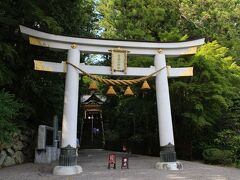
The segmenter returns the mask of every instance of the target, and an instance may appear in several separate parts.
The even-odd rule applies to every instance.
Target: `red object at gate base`
[[[122,157],[122,161],[121,170],[123,168],[127,168],[128,170],[129,166],[129,165],[128,161],[129,163],[128,159],[129,161],[128,157]]]
[[[109,169],[111,168],[116,169],[116,154],[109,154],[108,161],[108,169]]]

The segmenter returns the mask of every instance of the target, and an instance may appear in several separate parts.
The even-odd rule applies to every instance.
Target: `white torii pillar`
[[[174,146],[174,139],[172,122],[171,111],[169,92],[168,80],[167,76],[166,59],[164,54],[160,52],[160,53],[155,55],[154,59],[154,63],[156,70],[163,68],[165,68],[157,74],[155,79],[156,83],[156,98],[157,102],[158,118],[159,133],[160,147],[160,162],[156,162],[156,168],[160,169],[164,169],[177,170],[176,158],[176,154]]]
[[[79,74],[77,70],[73,66],[69,65],[67,67],[65,86],[64,103],[63,117],[62,124],[62,144],[59,162],[59,166],[56,166],[52,172],[56,175],[68,175],[77,174],[82,172],[81,166],[77,165],[76,139],[77,131],[77,118],[78,110],[79,78]],[[72,48],[68,50],[68,57],[67,61],[72,64],[79,66],[80,60],[80,52],[75,45],[71,45]]]

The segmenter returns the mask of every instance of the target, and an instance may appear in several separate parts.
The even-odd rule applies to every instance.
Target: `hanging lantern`
[[[147,81],[148,80],[144,80],[143,84],[142,85],[141,90],[147,90],[151,89]]]
[[[88,89],[91,91],[97,91],[98,89],[95,81],[92,81],[90,84]]]
[[[134,94],[130,87],[131,86],[127,86],[127,90],[126,88],[124,95],[127,96],[133,96]]]
[[[116,94],[115,90],[114,90],[113,86],[109,86],[109,88],[107,92],[105,93],[109,96],[115,96]]]

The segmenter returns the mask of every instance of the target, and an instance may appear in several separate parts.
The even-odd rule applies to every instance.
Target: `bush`
[[[16,118],[19,113],[19,111],[22,106],[17,100],[16,102],[14,95],[6,92],[2,90],[1,92],[0,90],[0,143],[8,143],[10,142],[12,138],[11,137],[12,134],[17,131],[17,126],[15,118]],[[14,121],[15,119],[15,122]]]
[[[236,168],[240,168],[240,160],[236,160],[235,162],[235,166]]]
[[[203,154],[203,158],[206,163],[213,164],[225,164],[223,165],[231,164],[232,162],[232,152],[228,150],[221,150],[217,148],[210,148],[205,150],[204,149],[202,156]]]
[[[143,142],[143,139],[141,135],[136,135],[132,136],[127,140],[132,144],[136,143],[137,144],[138,143],[139,144]]]
[[[225,129],[217,134],[218,136],[214,141],[215,145],[221,149],[224,149],[231,150],[232,154],[234,158],[233,157],[234,162],[240,160],[240,145],[239,147],[240,141],[240,137],[239,133],[229,129]]]
[[[105,137],[106,141],[112,142],[117,141],[119,141],[119,134],[115,131],[111,130],[113,131],[109,130],[106,130],[105,133]]]

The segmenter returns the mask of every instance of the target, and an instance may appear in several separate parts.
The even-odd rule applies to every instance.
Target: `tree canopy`
[[[1,30],[0,39],[0,86],[2,90],[0,92],[1,99],[0,106],[4,107],[0,113],[1,141],[7,140],[4,134],[13,132],[16,127],[21,127],[25,125],[29,127],[37,128],[39,124],[48,124],[52,125],[52,121],[53,115],[57,114],[61,117],[63,105],[64,79],[64,75],[60,74],[54,74],[37,72],[33,70],[33,60],[37,58],[59,62],[66,59],[67,56],[65,52],[57,52],[42,48],[30,46],[19,30],[19,25],[23,25],[43,31],[59,34],[65,34],[92,37],[96,36],[96,15],[94,11],[94,1],[88,0],[73,0],[68,2],[62,1],[30,1],[26,0],[20,1],[10,0],[0,1],[0,26]]]
[[[238,15],[240,4],[238,0],[226,1],[219,0],[215,1],[209,0],[205,1],[199,0],[195,1],[181,0],[168,1],[166,0],[142,1],[128,0],[130,1],[112,0],[108,1],[104,0],[99,0],[97,8],[101,15],[100,26],[103,29],[102,36],[108,38],[162,41],[177,41],[188,40],[202,37],[206,37],[206,44],[201,47],[195,56],[168,59],[167,63],[173,67],[194,66],[194,76],[189,78],[169,79],[172,110],[175,134],[176,147],[181,157],[186,158],[192,158],[195,152],[199,157],[199,152],[205,148],[203,144],[214,143],[209,140],[216,138],[216,134],[219,130],[219,122],[225,122],[223,115],[227,112],[236,117],[236,113],[229,110],[234,107],[235,99],[239,99],[240,92],[239,88],[240,73],[238,64],[239,54],[239,15]],[[144,115],[144,111],[132,100],[122,106],[123,100],[119,100],[119,104],[115,108],[123,108],[127,111],[132,108],[139,107],[134,111],[137,115],[134,118],[138,121],[143,118],[145,123],[149,122],[155,122],[156,116],[156,112],[153,108],[146,111],[148,115]],[[146,61],[145,65],[150,66],[153,62],[153,58],[137,57],[129,59],[129,66],[134,65],[141,65]],[[119,115],[114,116],[121,117],[122,121],[129,119],[127,113],[121,114],[125,110],[121,110]],[[154,140],[154,136],[140,131],[140,136],[151,136]],[[150,96],[154,97],[155,92],[149,92]],[[154,104],[154,98],[150,102]],[[153,88],[155,84],[150,84]],[[141,95],[136,97],[141,99]]]

